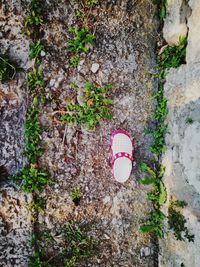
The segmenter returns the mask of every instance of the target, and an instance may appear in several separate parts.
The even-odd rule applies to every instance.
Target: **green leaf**
[[[150,233],[155,231],[156,227],[155,225],[144,225],[140,227],[140,232],[143,233]]]
[[[146,177],[142,179],[138,182],[141,184],[146,185],[154,184],[155,182],[155,178],[153,177]]]
[[[165,10],[165,6],[161,6],[160,12],[160,16],[161,18],[165,18],[165,14],[166,14]]]
[[[156,231],[157,235],[162,239],[164,238],[164,232],[161,228],[157,228]]]
[[[176,200],[174,203],[175,206],[178,207],[183,208],[187,206],[187,203],[184,201]]]
[[[167,196],[166,189],[162,181],[160,181],[159,192],[159,196],[158,201],[160,205],[162,205],[166,202]]]
[[[140,171],[149,173],[152,177],[156,178],[156,173],[145,163],[141,163],[139,166]]]
[[[147,171],[147,167],[148,167],[146,163],[141,163],[139,166],[140,171],[145,172]]]

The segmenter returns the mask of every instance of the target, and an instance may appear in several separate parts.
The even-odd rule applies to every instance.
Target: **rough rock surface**
[[[173,45],[178,45],[180,37],[185,37],[187,34],[187,19],[191,12],[190,6],[188,6],[188,1],[182,0],[168,0],[167,3],[167,16],[166,16],[164,25],[163,30],[163,36],[168,43],[168,44]]]
[[[12,185],[2,185],[0,191],[0,203],[1,207],[0,214],[0,266],[4,267],[23,266],[27,266],[28,261],[28,257],[31,253],[31,235],[32,229],[31,218],[31,214],[27,207],[31,200],[31,197],[19,192],[19,189]]]
[[[5,172],[9,174],[13,174],[22,167],[25,160],[24,153],[24,133],[23,126],[25,118],[26,110],[26,99],[23,89],[24,75],[19,75],[16,80],[5,84],[0,84],[0,136],[2,137],[0,140],[0,168],[5,170]]]
[[[96,235],[103,245],[102,253],[90,262],[91,266],[150,266],[154,264],[151,258],[140,257],[140,248],[152,246],[150,239],[142,236],[138,231],[140,223],[145,219],[145,215],[149,209],[145,199],[145,193],[144,188],[138,185],[136,181],[138,176],[135,172],[125,186],[120,186],[113,181],[109,161],[110,154],[109,145],[109,139],[113,129],[124,128],[138,138],[136,140],[139,151],[145,156],[149,141],[144,138],[143,132],[151,111],[151,96],[153,81],[149,73],[152,67],[153,47],[149,47],[149,42],[153,41],[153,36],[147,32],[154,34],[151,22],[147,23],[146,18],[148,8],[152,8],[147,2],[133,3],[127,11],[128,0],[114,4],[110,3],[104,4],[94,12],[98,14],[93,25],[96,29],[97,45],[81,63],[77,71],[73,71],[66,67],[64,71],[59,62],[66,57],[66,38],[63,34],[61,22],[54,19],[51,25],[52,29],[56,29],[56,39],[59,44],[59,51],[57,51],[57,59],[52,63],[52,57],[46,57],[44,65],[49,67],[45,74],[47,78],[54,77],[51,88],[46,89],[58,96],[60,102],[59,110],[63,110],[66,104],[81,98],[70,87],[70,83],[75,82],[81,88],[86,81],[92,81],[101,85],[108,83],[114,84],[110,96],[114,100],[113,111],[114,117],[112,121],[103,123],[93,131],[88,131],[83,127],[66,127],[66,139],[63,144],[63,139],[65,127],[59,124],[52,115],[58,108],[55,104],[47,106],[43,118],[45,127],[49,129],[43,133],[43,137],[46,141],[46,151],[43,158],[43,164],[51,173],[57,183],[45,192],[48,196],[46,213],[40,219],[49,229],[53,229],[55,224],[61,224],[72,219],[78,222],[92,224]],[[69,192],[77,185],[84,195],[78,208],[70,201]],[[97,62],[102,67],[95,75],[91,71],[91,65]],[[71,10],[62,3],[52,12],[59,15],[61,7],[67,12]],[[49,31],[45,36],[47,42],[51,45],[51,37]],[[58,49],[58,45],[52,43],[53,51]],[[69,21],[65,31],[74,22]],[[66,12],[65,16],[70,17]]]
[[[77,70],[69,67],[69,56],[67,52],[68,28],[77,24],[74,10],[81,8],[81,4],[64,1],[45,1],[47,22],[43,27],[43,39],[47,48],[43,60],[44,77],[47,83],[46,96],[51,101],[44,107],[41,117],[41,121],[44,130],[42,135],[45,145],[45,152],[41,159],[41,165],[48,170],[55,182],[41,194],[47,197],[47,204],[45,212],[39,216],[40,228],[52,230],[72,220],[91,225],[94,237],[101,241],[101,253],[93,258],[85,266],[96,266],[107,267],[114,266],[133,267],[154,266],[156,262],[156,255],[153,243],[150,236],[144,236],[139,233],[139,227],[146,219],[146,214],[151,209],[146,199],[146,189],[136,182],[141,177],[135,168],[128,182],[124,185],[117,184],[113,179],[111,174],[109,140],[111,132],[121,127],[129,132],[136,138],[136,162],[144,158],[149,159],[148,147],[150,142],[143,132],[151,116],[152,104],[151,94],[155,83],[151,74],[154,65],[157,23],[154,17],[155,8],[150,1],[121,1],[106,1],[90,11],[84,20],[95,34],[97,41],[97,46],[93,48],[87,56],[81,54],[81,63]],[[62,111],[67,104],[72,101],[81,101],[80,95],[69,85],[73,82],[82,87],[86,81],[92,81],[97,84],[102,85],[110,82],[113,86],[110,95],[114,102],[113,108],[113,120],[109,122],[103,122],[93,131],[88,131],[83,127],[61,125],[57,111]],[[22,154],[24,141],[23,136],[23,127],[26,98],[23,94],[23,86],[19,86],[20,94],[18,98],[20,105],[12,107],[10,99],[7,104],[6,114],[12,113],[9,129],[14,130],[7,133],[7,138],[0,137],[4,143],[1,148],[5,151],[4,147],[8,139],[15,134],[15,138],[10,140],[9,146],[18,153],[17,157],[21,164],[16,163],[15,155],[3,153],[5,160],[2,164],[8,166],[8,172],[13,173],[20,169],[25,161]],[[2,5],[8,29],[18,20],[20,29],[12,33],[20,44],[20,52],[15,54],[14,46],[11,37],[3,32],[2,49],[8,49],[10,56],[14,55],[20,66],[26,69],[32,64],[28,61],[27,40],[23,35],[17,34],[23,30],[22,22],[26,14],[26,6],[23,1],[4,1]],[[29,213],[25,214],[26,205],[25,196],[20,193],[10,190],[11,198],[15,196],[22,213],[23,224],[21,234],[15,237],[21,257],[16,254],[17,261],[13,265],[9,252],[3,247],[7,254],[6,258],[2,258],[2,266],[8,266],[23,267],[27,266],[27,255],[31,253],[28,244],[24,248],[24,240],[30,240],[30,224]],[[83,195],[79,206],[75,206],[68,195],[74,187],[79,187]],[[5,221],[11,223],[11,229],[14,229],[13,220],[10,216],[14,216],[15,210],[11,210],[5,215]],[[95,75],[91,70],[92,64],[97,63],[101,66]],[[14,81],[13,91],[18,90],[18,82]],[[20,77],[19,84],[24,84],[24,77]],[[11,86],[11,82],[1,87]],[[17,111],[21,114],[15,118]],[[1,194],[4,202],[5,194]],[[2,126],[5,121],[1,120]]]
[[[161,247],[160,266],[165,267],[171,266],[175,267],[182,266],[190,267],[191,266],[198,267],[200,259],[199,255],[200,247],[200,225],[199,221],[200,215],[200,173],[199,169],[200,163],[200,141],[199,137],[200,133],[200,92],[199,88],[200,84],[200,66],[198,58],[200,46],[198,40],[199,36],[197,33],[200,21],[198,13],[200,1],[188,1],[192,11],[191,15],[188,19],[188,44],[186,54],[186,58],[187,64],[181,66],[175,70],[171,70],[167,77],[165,88],[166,97],[168,98],[168,104],[169,112],[168,116],[169,132],[166,139],[167,141],[168,149],[164,158],[164,163],[166,167],[165,184],[167,185],[168,197],[172,196],[180,200],[184,200],[189,204],[184,210],[184,214],[188,221],[188,227],[195,236],[195,243],[176,241],[172,235],[168,235],[164,241],[160,242]]]

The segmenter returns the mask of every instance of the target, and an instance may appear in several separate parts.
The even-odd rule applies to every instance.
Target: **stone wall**
[[[165,40],[172,45],[178,43],[179,37],[188,35],[188,43],[186,53],[186,64],[182,65],[177,69],[172,69],[167,76],[165,87],[165,93],[168,100],[168,120],[169,130],[166,139],[168,148],[163,160],[166,167],[165,182],[168,193],[168,202],[165,208],[166,210],[171,196],[181,200],[185,200],[188,204],[183,212],[188,222],[187,225],[191,233],[195,234],[195,239],[194,243],[190,242],[176,241],[170,232],[166,239],[160,242],[161,249],[160,266],[173,267],[183,266],[188,267],[198,267],[200,260],[200,188],[200,36],[199,32],[200,26],[200,0],[194,0],[187,1],[177,0],[169,1],[168,12],[163,31]]]

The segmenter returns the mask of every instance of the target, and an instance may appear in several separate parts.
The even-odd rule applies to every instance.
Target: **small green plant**
[[[159,209],[161,205],[163,205],[166,201],[167,196],[166,191],[166,190],[162,181],[162,179],[164,172],[165,168],[163,167],[161,167],[159,172],[156,172],[150,168],[147,164],[143,163],[140,165],[140,169],[141,171],[146,173],[147,175],[146,177],[140,180],[140,183],[144,185],[151,185],[153,188],[151,192],[147,193],[147,197],[152,203],[155,209]]]
[[[148,233],[155,233],[159,238],[163,238],[164,236],[163,228],[164,224],[164,220],[166,217],[159,209],[158,210],[154,210],[154,211],[150,213],[150,215],[146,224],[140,227],[140,232],[145,234]]]
[[[43,20],[40,15],[36,14],[35,10],[34,12],[33,10],[30,15],[26,18],[25,22],[25,26],[27,30],[27,34],[30,35],[31,32],[28,29],[29,27],[34,26],[38,26],[43,24]]]
[[[25,153],[30,163],[35,164],[37,163],[38,157],[40,157],[41,156],[43,151],[41,147],[41,127],[39,121],[40,110],[34,107],[34,108],[29,109],[25,123],[25,136],[26,140]]]
[[[140,166],[140,170],[148,175],[144,178],[140,180],[140,183],[144,185],[150,185],[153,187],[151,192],[147,193],[147,199],[152,202],[153,207],[154,211],[150,213],[150,214],[148,222],[140,227],[140,232],[145,233],[153,232],[156,234],[161,238],[165,237],[162,229],[163,227],[163,222],[165,218],[165,216],[160,210],[160,208],[166,201],[167,196],[165,187],[162,181],[162,179],[165,169],[162,165],[160,168],[158,172],[156,172],[150,167],[147,164],[143,163]]]
[[[65,245],[64,244],[65,247],[63,253],[64,257],[63,262],[63,266],[66,267],[72,267],[77,266],[77,264],[83,261],[83,260],[92,256],[95,250],[95,246],[91,237],[83,230],[78,226],[74,224],[69,224],[64,227],[63,232],[63,237]]]
[[[42,51],[44,51],[44,46],[41,42],[41,40],[36,41],[38,42],[32,44],[30,47],[29,55],[29,59],[31,60],[35,58],[37,59],[41,54]]]
[[[107,95],[110,89],[112,88],[111,85],[107,85],[102,87],[95,87],[92,83],[88,82],[85,85],[83,93],[83,102],[84,102],[83,106],[82,106],[78,104],[71,104],[67,105],[65,114],[62,115],[61,120],[64,123],[68,122],[67,123],[71,124],[75,123],[80,124],[85,124],[88,129],[92,129],[97,125],[99,124],[101,120],[106,119],[111,119],[112,115],[110,107],[112,104],[112,100],[107,98]]]
[[[194,242],[194,235],[189,233],[189,231],[186,225],[187,222],[183,214],[181,213],[180,208],[184,208],[187,204],[186,202],[182,201],[172,201],[172,199],[168,210],[168,224],[170,229],[173,230],[175,236],[177,240],[184,241],[187,239],[190,242]]]
[[[83,19],[84,15],[84,12],[80,10],[75,10],[75,15],[77,19]]]
[[[38,213],[43,212],[45,208],[46,204],[46,198],[42,197],[38,197],[33,200],[35,201],[33,201],[28,205],[28,209],[31,211],[32,215],[32,223],[35,223],[36,222]]]
[[[48,262],[48,260],[46,260],[46,256],[44,250],[39,243],[39,242],[36,243],[37,249],[34,250],[32,255],[29,258],[28,267],[53,267],[58,266],[57,264],[55,265]],[[38,250],[38,246],[40,247]],[[58,267],[62,267],[64,266],[60,266]]]
[[[82,53],[88,53],[89,51],[88,43],[89,44],[95,45],[96,41],[95,37],[92,33],[91,34],[87,28],[81,28],[79,29],[75,28],[71,28],[70,31],[74,36],[74,38],[68,42],[68,51],[71,53],[79,54]]]
[[[185,37],[181,37],[177,46],[166,46],[162,52],[158,55],[158,67],[160,74],[159,73],[160,78],[165,78],[165,77],[167,73],[170,68],[176,68],[182,64],[186,63],[185,60],[186,54],[187,38]]]
[[[79,188],[75,188],[70,192],[70,196],[72,200],[75,204],[75,205],[79,205],[82,195],[82,194]]]
[[[83,263],[85,259],[86,259],[92,256],[96,250],[96,246],[93,240],[84,227],[79,227],[77,224],[70,223],[61,228],[60,234],[63,240],[61,248],[59,243],[58,245],[55,240],[50,233],[46,232],[42,233],[37,238],[34,234],[32,241],[35,247],[35,251],[29,260],[29,267],[52,267],[56,266],[65,267],[73,267],[78,266],[79,263]],[[51,247],[52,252],[53,243],[60,247],[60,250],[55,252],[53,250],[53,255],[49,255],[48,251],[48,247]]]
[[[45,231],[43,234],[43,238],[45,243],[50,245],[55,242],[55,241],[51,233],[49,232],[51,231]]]
[[[4,83],[5,82],[9,80],[12,80],[14,77],[16,73],[16,69],[14,65],[11,61],[7,55],[0,55],[0,82]]]
[[[38,193],[42,190],[43,190],[45,186],[49,184],[49,178],[47,173],[46,172],[46,171],[39,169],[36,164],[32,164],[29,166],[24,167],[20,173],[16,176],[15,175],[14,180],[18,181],[18,180],[22,181],[22,190],[27,193]]]
[[[39,251],[35,251],[34,250],[33,255],[30,256],[28,264],[28,267],[43,267],[45,266],[44,263],[41,258],[42,258],[41,253]],[[47,265],[46,265],[46,266],[50,267]]]
[[[28,267],[54,267],[56,266],[53,264],[51,263],[55,256],[56,255],[52,256],[48,254],[50,253],[46,253],[46,249],[47,251],[50,246],[52,249],[55,240],[49,231],[43,231],[45,232],[34,233],[32,236],[31,244],[34,249],[32,254],[29,258]],[[61,266],[59,265],[55,265],[58,266]]]
[[[74,90],[78,90],[79,89],[78,85],[74,82],[71,82],[69,86],[70,86],[70,88]]]
[[[165,122],[166,117],[168,112],[167,107],[167,100],[164,95],[164,88],[163,84],[167,73],[170,68],[177,68],[180,64],[185,63],[186,49],[187,42],[186,38],[180,38],[180,42],[178,46],[167,46],[158,57],[158,69],[159,73],[158,76],[161,82],[159,85],[159,90],[154,94],[154,98],[156,102],[156,107],[153,115],[154,123],[154,127],[147,132],[152,135],[153,139],[153,143],[150,149],[154,155],[159,161],[159,158],[165,150],[165,135],[167,131],[167,125]]]
[[[40,1],[41,0],[31,0],[30,7],[30,12],[29,16],[25,19],[25,33],[29,36],[33,33],[34,35],[35,28],[43,24],[43,17],[42,19],[43,14],[43,10],[42,5]]]
[[[98,4],[98,0],[86,0],[86,6],[91,7],[93,7],[97,5]]]
[[[189,124],[193,124],[194,122],[194,120],[193,119],[189,117],[189,118],[186,119],[186,123]]]
[[[74,36],[74,38],[68,42],[68,50],[69,52],[75,54],[71,57],[70,62],[70,66],[74,68],[75,68],[79,65],[80,59],[80,54],[83,53],[88,53],[90,49],[89,46],[89,44],[95,45],[96,41],[95,37],[92,33],[91,34],[87,28],[79,28],[81,29],[74,28],[70,28],[70,30],[69,30]]]
[[[153,0],[154,3],[157,4],[159,12],[159,15],[161,19],[164,19],[166,17],[167,7],[167,0]]]
[[[42,69],[38,69],[34,68],[28,73],[27,81],[27,85],[29,90],[32,94],[32,95],[39,94],[43,93],[43,90],[45,86],[45,81],[43,79],[43,73]]]
[[[28,206],[29,210],[30,210],[34,213],[36,212],[40,212],[44,211],[44,210],[46,206],[46,198],[42,197],[38,197],[36,200],[31,202]]]
[[[76,56],[71,57],[70,62],[70,66],[74,68],[78,67],[78,66],[80,62],[80,56],[78,55],[74,55]]]

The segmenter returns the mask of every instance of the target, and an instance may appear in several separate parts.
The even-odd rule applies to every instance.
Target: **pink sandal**
[[[122,130],[118,130],[114,132],[113,132],[111,136],[111,140],[110,144],[111,144],[112,159],[111,164],[112,162],[112,172],[115,179],[117,181],[121,183],[124,183],[130,176],[132,168],[133,155],[134,149],[134,144],[129,134],[126,132]]]

